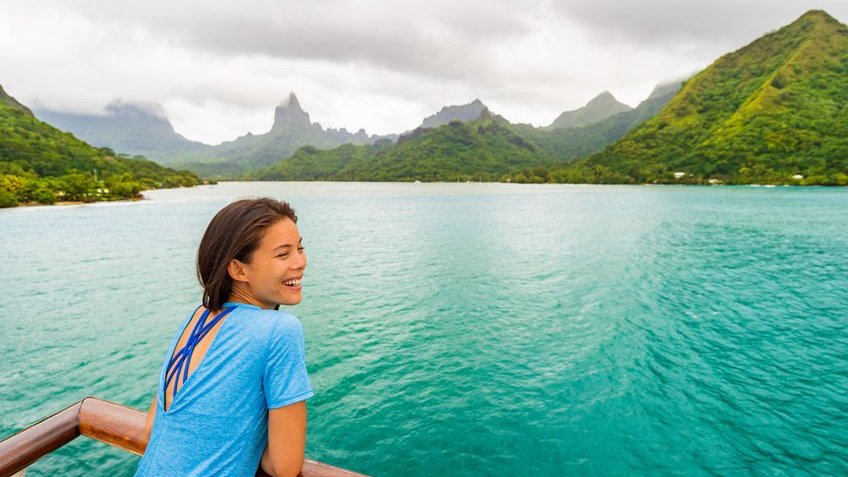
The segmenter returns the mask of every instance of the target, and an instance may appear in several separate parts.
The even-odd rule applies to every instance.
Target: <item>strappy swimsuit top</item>
[[[188,378],[189,366],[193,352],[198,343],[204,338],[215,325],[227,315],[237,308],[237,306],[225,306],[220,313],[216,316],[208,323],[206,322],[211,312],[208,308],[204,311],[195,324],[188,339],[181,349],[175,352],[170,360],[166,369],[165,379],[163,393],[163,409],[165,406],[165,399],[167,399],[167,389],[173,383],[172,401],[176,395],[181,383],[185,383],[186,379]]]

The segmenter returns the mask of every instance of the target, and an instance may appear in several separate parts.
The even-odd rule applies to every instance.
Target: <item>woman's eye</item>
[[[283,252],[278,255],[277,254],[277,258],[286,258],[291,254],[288,252]],[[303,252],[305,248],[301,246],[297,248],[298,252]]]

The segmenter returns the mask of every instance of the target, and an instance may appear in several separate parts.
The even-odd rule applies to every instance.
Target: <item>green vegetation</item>
[[[678,95],[657,115],[599,154],[566,168],[551,170],[550,175],[598,182],[653,183],[797,184],[848,185],[848,28],[821,11],[810,11],[790,25],[757,40],[742,49],[724,56],[688,81]]]
[[[36,119],[29,110],[0,88],[0,207],[9,207],[24,203],[52,204],[57,201],[89,201],[123,199],[138,197],[141,190],[168,187],[190,186],[200,184],[198,177],[192,173],[165,168],[141,157],[121,157],[108,148],[95,148]]]
[[[400,139],[397,144],[382,140],[374,145],[345,145],[329,151],[323,151],[310,147],[301,148],[291,157],[247,177],[258,180],[326,180],[349,181],[429,181],[504,180],[517,171],[533,166],[544,166],[551,163],[549,155],[503,125],[502,118],[495,119],[485,110],[479,119],[466,123],[456,120],[434,129],[418,129]]]
[[[621,137],[631,128],[652,116],[668,102],[677,90],[677,85],[660,87],[636,108],[620,113],[589,126],[559,129],[537,128],[524,124],[513,124],[485,109],[477,120],[464,123],[458,120],[436,128],[420,128],[400,138],[397,145],[385,140],[370,146],[344,145],[328,151],[309,146],[298,149],[293,156],[245,177],[256,180],[426,181],[468,181],[560,182],[574,177],[574,171],[562,172],[562,165],[597,152]]]

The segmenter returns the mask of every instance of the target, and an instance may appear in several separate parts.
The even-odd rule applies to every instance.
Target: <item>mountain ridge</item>
[[[157,103],[131,103],[117,100],[106,105],[103,115],[63,112],[38,107],[34,112],[38,118],[60,129],[73,134],[83,140],[98,147],[104,147],[134,155],[141,155],[164,164],[175,163],[182,155],[199,153],[210,150],[211,146],[188,139],[175,131],[162,106]]]
[[[186,168],[209,177],[233,176],[271,163],[280,158],[289,156],[296,148],[306,145],[325,148],[331,148],[349,142],[356,144],[372,143],[382,139],[395,140],[397,135],[369,136],[363,128],[352,134],[345,129],[324,128],[317,122],[312,122],[309,113],[304,110],[294,92],[290,92],[288,98],[274,108],[274,120],[268,132],[257,134],[247,133],[234,139],[214,146],[190,140],[175,131],[161,105],[154,103],[150,104],[130,103],[115,101],[107,105],[104,115],[59,112],[46,109],[37,110],[36,114],[47,122],[97,145],[132,154],[142,155],[166,165]]]
[[[309,146],[320,148],[334,148],[346,143],[359,144],[373,143],[381,139],[394,139],[393,135],[384,136],[368,135],[362,128],[356,133],[351,133],[344,129],[324,129],[320,123],[312,122],[309,114],[302,107],[294,92],[290,92],[288,99],[275,107],[273,124],[270,130],[261,134],[248,134],[213,147],[208,153],[187,158],[181,165],[208,176],[237,176],[273,163],[278,160],[288,158],[298,147]]]
[[[592,99],[584,106],[575,110],[567,111],[560,114],[546,129],[563,129],[576,127],[587,126],[601,121],[621,112],[632,110],[633,108],[625,104],[620,102],[608,91],[604,91]]]
[[[657,115],[602,152],[586,160],[580,167],[605,167],[620,179],[637,182],[704,183],[848,184],[848,57],[848,28],[822,10],[811,10],[787,25],[721,57],[689,80],[675,98]]]
[[[456,119],[435,128],[419,127],[400,136],[396,143],[379,143],[372,145],[344,145],[332,150],[322,150],[312,147],[301,147],[291,156],[245,177],[257,180],[306,180],[429,181],[504,180],[529,181],[528,177],[538,177],[537,170],[545,170],[553,165],[572,161],[585,154],[598,151],[624,134],[626,130],[656,112],[676,91],[677,87],[660,85],[639,106],[589,126],[553,130],[512,123],[483,106],[478,117],[470,121]]]
[[[483,110],[487,108],[483,102],[478,98],[466,104],[443,106],[439,111],[423,119],[420,128],[435,128],[451,122],[457,120],[465,122],[474,120],[480,117]]]

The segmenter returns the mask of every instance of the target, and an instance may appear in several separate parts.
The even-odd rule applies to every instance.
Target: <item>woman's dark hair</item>
[[[252,256],[267,228],[286,217],[296,223],[297,219],[295,212],[287,202],[266,198],[238,200],[221,209],[210,222],[200,242],[197,257],[197,275],[203,290],[203,305],[209,309],[216,310],[221,308],[230,295],[233,281],[228,272],[228,265],[234,258],[246,264],[251,262]]]

